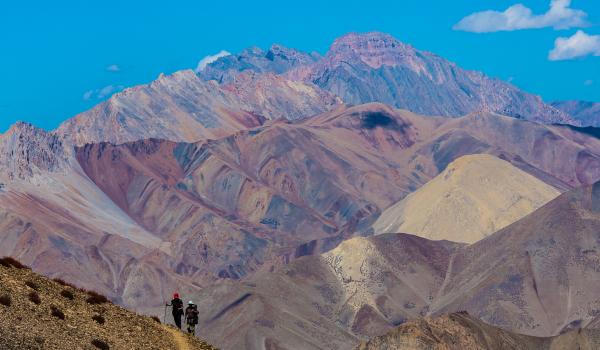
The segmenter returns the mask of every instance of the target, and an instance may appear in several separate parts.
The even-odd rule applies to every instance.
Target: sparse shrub
[[[5,257],[0,259],[0,265],[7,267],[13,267],[19,269],[28,269],[30,268],[21,263],[17,260],[11,257]]]
[[[1,304],[8,307],[11,305],[11,299],[9,295],[4,295],[0,296],[0,304]]]
[[[159,318],[160,317],[155,316],[151,316],[152,319],[158,323],[161,324],[161,322]]]
[[[31,281],[26,281],[25,284],[27,286],[34,290],[38,291],[38,287],[39,288],[37,284]]]
[[[59,284],[66,287],[71,287],[75,289],[78,289],[75,286],[67,282],[62,279],[58,278],[55,278],[52,280]]]
[[[41,303],[41,299],[39,295],[36,291],[31,291],[28,295],[29,300],[35,304],[38,305]]]
[[[51,315],[60,319],[63,320],[65,319],[65,315],[64,314],[60,309],[53,305],[51,307]]]
[[[105,322],[105,318],[101,315],[97,314],[99,315],[95,315],[91,318],[99,324],[103,325]]]
[[[72,300],[74,300],[74,293],[69,290],[65,289],[60,292],[60,295],[67,299]]]
[[[92,304],[101,304],[109,302],[108,298],[96,292],[92,291],[87,291],[88,297],[86,300],[87,303]]]
[[[0,265],[5,267],[10,268],[12,266],[8,261],[7,263],[6,258],[2,258],[1,260],[0,258]]]
[[[97,339],[93,339],[91,343],[93,345],[97,348],[103,350],[108,350],[110,349],[109,345],[105,342],[101,340]]]

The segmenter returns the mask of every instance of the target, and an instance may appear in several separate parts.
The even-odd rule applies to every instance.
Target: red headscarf
[[[178,293],[174,293],[173,296],[174,299],[179,298],[179,294]]]

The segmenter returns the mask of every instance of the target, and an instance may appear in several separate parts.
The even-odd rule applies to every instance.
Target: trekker
[[[199,313],[197,309],[197,305],[196,305],[191,301],[189,301],[187,307],[185,311],[185,317],[187,325],[187,329],[188,333],[193,334],[195,334],[195,328],[198,323],[199,319]]]
[[[174,293],[170,304],[166,304],[172,307],[172,315],[175,323],[178,328],[181,329],[181,318],[184,314],[183,303],[178,293]]]

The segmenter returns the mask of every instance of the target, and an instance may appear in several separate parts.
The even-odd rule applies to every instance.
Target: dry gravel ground
[[[141,349],[180,350],[195,349],[208,350],[217,349],[195,338],[190,337],[156,321],[149,317],[141,316],[108,302],[97,304],[88,303],[89,294],[70,286],[65,286],[34,273],[30,269],[0,266],[0,350],[41,349],[91,349]],[[30,293],[38,293],[41,302],[37,304],[30,300]],[[99,315],[106,321],[102,325],[92,318]],[[5,305],[8,296],[10,300],[10,305]],[[64,319],[60,318],[60,312],[64,313]],[[109,346],[103,348],[101,342]],[[68,298],[71,292],[74,299]],[[93,345],[94,339],[98,345]]]

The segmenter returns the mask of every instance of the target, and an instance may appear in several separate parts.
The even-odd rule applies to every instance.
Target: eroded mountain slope
[[[259,75],[250,71],[236,76],[236,80],[224,85],[202,81],[192,70],[182,70],[169,75],[163,75],[149,84],[133,87],[116,94],[106,101],[66,121],[57,129],[57,133],[77,145],[96,142],[122,143],[150,138],[192,142],[223,137],[234,132],[262,125],[266,120],[281,119],[291,120],[308,117],[331,109],[342,103],[337,97],[313,85],[293,81],[271,74]]]
[[[224,283],[205,290],[198,297],[201,309],[206,310],[200,326],[210,335],[209,339],[225,349],[260,349],[271,346],[281,349],[347,349],[356,345],[361,338],[378,335],[409,319],[419,317],[442,284],[451,254],[462,245],[449,242],[431,242],[415,236],[399,234],[390,234],[367,238],[354,238],[344,242],[333,250],[321,256],[305,257],[295,261],[275,272],[263,271],[241,283]]]
[[[202,294],[203,307],[209,310],[201,325],[211,333],[210,340],[226,349],[259,349],[269,344],[277,344],[284,349],[343,349],[362,339],[383,334],[399,323],[425,315],[445,314],[463,310],[485,322],[514,332],[537,336],[554,336],[581,326],[597,327],[598,301],[597,294],[600,260],[600,226],[600,183],[565,193],[519,221],[472,245],[461,245],[444,241],[431,241],[406,234],[387,234],[365,238],[351,238],[326,254],[302,258],[275,272],[258,274],[244,283],[222,285]],[[319,342],[297,340],[288,347],[286,339],[291,334],[302,334]],[[219,336],[226,327],[234,327],[239,333]]]

